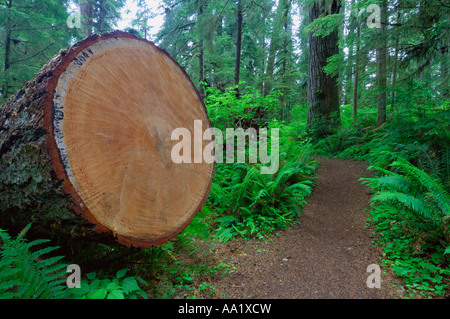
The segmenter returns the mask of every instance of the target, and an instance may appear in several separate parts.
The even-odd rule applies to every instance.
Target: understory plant
[[[312,158],[312,145],[306,140],[294,147],[281,139],[281,151],[278,159],[278,170],[270,174],[263,174],[261,170],[262,164],[254,163],[217,164],[217,175],[213,183],[210,201],[215,207],[219,214],[217,231],[216,235],[220,240],[227,241],[238,235],[245,237],[256,236],[263,237],[277,229],[283,229],[294,223],[301,213],[307,197],[312,192],[313,186],[314,173],[318,163]]]
[[[405,279],[406,285],[419,291],[424,295],[431,293],[438,295],[444,295],[450,283],[450,235],[449,231],[450,215],[450,197],[442,182],[428,174],[399,156],[395,156],[396,160],[392,162],[389,169],[374,167],[369,167],[379,173],[376,177],[361,179],[374,190],[370,214],[377,231],[381,235],[378,243],[382,245],[387,258],[384,263],[391,265],[395,273]]]
[[[139,276],[132,276],[124,277],[129,269],[120,269],[113,277],[103,276],[99,277],[95,271],[87,274],[85,279],[82,279],[80,283],[80,287],[68,288],[66,295],[73,299],[137,299],[139,298],[148,299],[146,293],[140,286],[140,284],[145,287],[148,284]]]
[[[119,270],[113,278],[105,275],[100,276],[95,272],[88,273],[80,282],[80,286],[76,288],[69,288],[67,284],[68,275],[67,271],[68,265],[62,262],[64,256],[54,255],[58,247],[49,245],[50,240],[45,239],[27,240],[26,235],[33,224],[29,224],[13,239],[6,230],[0,230],[0,299],[7,299],[134,299],[147,297],[141,286],[145,286],[146,282],[139,276],[126,276],[127,269]]]
[[[32,224],[28,224],[15,238],[11,237],[6,230],[0,230],[0,298],[5,299],[56,299],[63,298],[65,294],[66,270],[67,265],[60,263],[64,256],[50,256],[48,255],[59,248],[45,245],[49,240],[40,239],[27,242],[26,235]]]

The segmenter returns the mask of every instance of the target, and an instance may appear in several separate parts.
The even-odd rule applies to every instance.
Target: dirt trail
[[[299,219],[300,223],[284,231],[279,231],[279,236],[265,242],[257,239],[233,241],[216,249],[217,257],[226,258],[225,262],[235,266],[235,270],[230,275],[215,282],[218,297],[231,298],[316,299],[400,298],[401,285],[398,280],[391,275],[389,271],[384,272],[379,257],[382,253],[380,249],[372,247],[373,233],[366,226],[368,214],[367,210],[370,200],[369,188],[357,180],[361,177],[368,177],[367,165],[362,162],[334,159],[320,159],[319,176],[313,193],[308,199],[308,203]],[[366,268],[372,264],[378,264],[381,268],[381,288],[368,288],[366,282],[369,275]]]

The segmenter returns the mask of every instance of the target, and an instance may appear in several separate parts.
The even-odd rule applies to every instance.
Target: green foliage
[[[262,237],[271,233],[276,229],[283,229],[294,223],[301,214],[302,208],[306,202],[306,198],[312,191],[313,183],[312,176],[318,163],[312,159],[312,146],[308,140],[297,141],[298,136],[286,134],[296,131],[284,126],[280,130],[285,133],[280,138],[281,150],[279,158],[279,168],[274,174],[261,174],[261,164],[236,163],[232,164],[216,164],[216,175],[213,181],[209,202],[219,214],[217,231],[216,235],[220,240],[227,241],[238,235],[246,237],[255,236]]]
[[[312,192],[312,181],[303,177],[307,171],[297,163],[291,162],[281,166],[277,173],[272,175],[261,174],[257,165],[239,164],[234,165],[233,175],[230,176],[234,183],[229,186],[230,205],[225,212],[232,215],[226,215],[218,219],[219,225],[217,236],[225,241],[237,234],[244,236],[251,236],[255,234],[262,236],[265,232],[270,233],[275,229],[283,229],[292,224],[301,213],[302,208],[305,203],[305,197]]]
[[[448,148],[449,144],[448,126],[450,116],[445,103],[441,105],[426,105],[395,109],[390,115],[390,121],[381,127],[376,128],[376,108],[364,108],[359,110],[357,122],[352,122],[351,105],[345,105],[342,109],[343,128],[316,142],[316,149],[321,156],[329,156],[367,161],[376,176],[361,180],[374,190],[370,210],[370,223],[374,225],[378,236],[377,244],[383,248],[385,264],[392,267],[393,271],[403,279],[408,287],[429,297],[442,296],[448,293],[450,268],[450,261],[448,253],[450,249],[449,222],[450,213],[449,182],[449,165]],[[415,96],[425,93],[427,89],[422,87],[422,91],[408,94]]]
[[[54,252],[59,247],[47,246],[42,246],[50,241],[41,239],[28,242],[25,237],[31,225],[31,224],[21,231],[16,238],[12,238],[6,231],[0,230],[1,249],[0,254],[0,298],[5,299],[64,299],[68,298],[79,299],[125,299],[148,298],[141,286],[147,286],[146,282],[138,275],[125,277],[127,269],[118,270],[114,277],[98,276],[96,272],[88,273],[85,279],[81,279],[81,288],[68,288],[66,284],[67,273],[66,272],[67,264],[61,263],[63,256],[54,256]]]
[[[0,3],[0,54],[2,63],[0,65],[0,103],[4,101],[23,86],[24,82],[30,80],[51,57],[57,53],[60,49],[68,46],[71,36],[74,35],[74,30],[67,28],[66,22],[68,15],[66,1],[46,0],[31,1],[23,0],[14,0],[9,7],[9,1]],[[9,44],[9,50],[6,49]]]
[[[92,15],[93,24],[95,32],[98,33],[110,32],[116,29],[117,21],[120,20],[121,14],[121,10],[126,4],[126,0],[91,0],[93,6]],[[140,2],[138,2],[139,5],[144,5]]]
[[[234,79],[236,52],[236,33],[237,29],[236,8],[236,2],[226,0],[204,1],[185,1],[163,0],[162,4],[164,9],[164,23],[157,36],[155,42],[173,56],[187,72],[197,87],[200,87],[200,82],[205,81],[208,86],[224,89],[235,85]],[[287,6],[287,10],[276,10],[274,0],[261,0],[257,2],[242,1],[243,20],[242,31],[241,61],[240,78],[247,83],[251,83],[253,88],[260,90],[270,81],[274,89],[283,85],[295,86],[295,79],[289,78],[296,74],[295,61],[298,54],[293,49],[293,40],[292,23],[290,5],[291,1],[279,1],[278,6]],[[271,75],[267,75],[267,59],[270,54],[275,58],[273,71]],[[269,54],[268,44],[270,40],[273,49]],[[200,60],[203,61],[203,72],[200,72]],[[292,95],[297,96],[296,90],[292,90]]]
[[[65,293],[65,270],[67,265],[60,263],[62,256],[45,256],[55,251],[59,247],[50,247],[36,248],[39,246],[49,242],[49,240],[34,240],[29,242],[24,238],[31,225],[30,223],[16,238],[12,238],[6,231],[0,229],[1,248],[0,253],[1,257],[0,262],[0,298],[17,299],[56,299],[63,298]]]
[[[384,174],[380,177],[362,179],[367,183],[377,192],[372,198],[372,202],[378,202],[384,205],[390,205],[403,212],[404,216],[405,227],[410,231],[420,235],[422,240],[431,240],[435,241],[440,239],[444,240],[444,243],[450,244],[450,239],[448,229],[448,224],[450,216],[450,197],[448,193],[440,182],[422,170],[414,166],[407,161],[397,156],[397,160],[390,165],[393,171],[377,168],[373,168]]]
[[[72,288],[68,289],[68,294],[70,298],[77,299],[135,299],[142,298],[146,299],[148,298],[144,290],[140,287],[139,283],[144,286],[148,284],[139,276],[135,276],[125,277],[128,270],[126,269],[122,269],[118,271],[114,277],[110,278],[103,276],[99,279],[96,272],[91,272],[86,275],[87,279],[82,279],[80,288]]]
[[[305,32],[312,32],[314,36],[319,36],[323,37],[327,36],[342,24],[344,16],[344,13],[337,14],[329,14],[320,18],[314,20],[305,28]]]
[[[319,141],[316,146],[321,156],[335,156],[341,158],[348,158],[368,161],[371,165],[387,169],[394,159],[393,154],[400,156],[415,166],[425,171],[433,177],[440,179],[445,188],[449,188],[450,172],[449,151],[450,137],[446,128],[450,120],[450,113],[444,109],[432,107],[424,107],[421,113],[410,114],[410,110],[398,111],[398,115],[380,128],[376,128],[376,110],[369,108],[363,110],[360,114],[357,122],[351,123],[351,113],[346,105],[343,109],[343,123],[347,124],[335,133]]]
[[[367,27],[369,0],[343,2],[343,12],[316,19],[309,25],[308,8],[311,2],[275,1],[242,1],[243,17],[241,68],[242,84],[233,88],[236,51],[236,6],[232,0],[188,1],[164,0],[160,9],[164,12],[164,24],[155,41],[181,64],[197,86],[205,85],[205,103],[213,126],[220,129],[240,127],[281,128],[279,169],[272,175],[260,174],[261,164],[218,164],[207,204],[183,233],[164,245],[138,253],[103,247],[101,254],[107,261],[114,260],[114,265],[130,264],[149,273],[152,284],[147,287],[157,297],[199,296],[214,294],[215,288],[208,284],[208,278],[228,266],[208,267],[204,259],[210,248],[204,246],[212,237],[227,241],[239,236],[264,236],[297,222],[307,195],[311,193],[316,164],[311,154],[368,161],[379,175],[366,181],[375,191],[371,208],[371,218],[381,236],[380,242],[394,271],[404,277],[409,286],[443,296],[448,285],[450,247],[448,235],[450,174],[448,91],[448,14],[442,0],[388,2],[386,34],[390,69],[387,79],[388,122],[377,128],[377,49],[380,44],[380,29]],[[125,1],[92,0],[92,25],[79,30],[67,28],[68,6],[74,1],[38,0],[15,0],[0,3],[0,97],[2,101],[19,89],[55,54],[85,33],[87,27],[98,33],[110,31],[118,20]],[[14,218],[25,223],[26,217],[39,218],[41,228],[71,220],[65,197],[54,192],[55,188],[49,175],[52,169],[32,144],[40,144],[45,136],[31,136],[25,129],[12,145],[0,145],[5,150],[0,161],[0,210],[4,212],[17,211],[14,215],[2,214],[2,222]],[[42,258],[55,251],[52,247],[32,250],[47,241],[26,242],[23,234],[13,240],[2,230],[1,288],[6,297],[58,297],[62,293],[51,270],[58,267],[58,257]],[[324,37],[338,28],[340,52],[329,58],[324,69],[327,74],[338,76],[340,88],[344,88],[341,105],[342,128],[330,127],[323,121],[306,133],[308,70],[308,32]],[[125,277],[124,269],[114,274],[89,273],[81,290],[73,290],[69,296],[83,298],[118,298],[145,297],[139,287],[140,276]],[[139,8],[132,22],[138,35],[151,38],[149,21],[155,12],[143,0],[134,0]],[[359,90],[357,119],[353,122],[351,99],[355,84]],[[17,124],[27,123],[26,113]],[[95,262],[89,253],[86,262]],[[99,248],[93,244],[88,252]],[[326,9],[333,2],[325,1]],[[360,79],[354,82],[357,71]]]
[[[223,92],[214,87],[208,87],[205,91],[207,95],[204,101],[207,108],[209,118],[213,126],[220,129],[239,127],[244,127],[249,125],[255,127],[265,124],[270,116],[278,111],[280,104],[279,98],[282,93],[276,92],[264,96],[259,92],[251,87],[247,87],[245,92],[238,97],[236,93],[238,87],[232,87],[228,88]]]
[[[210,261],[213,256],[214,245],[210,242],[211,237],[205,238],[201,238],[194,228],[189,230],[190,225],[186,234],[184,232],[178,235],[175,240],[167,242],[160,246],[142,250],[137,253],[132,263],[142,275],[148,284],[146,291],[149,298],[203,298],[207,295],[215,295],[215,286],[209,284],[212,277],[216,275],[225,275],[228,271],[228,265]],[[206,212],[201,212],[194,219],[212,218],[212,213],[206,209]]]
[[[391,203],[387,202],[372,204],[370,212],[370,218],[374,225],[379,237],[377,244],[381,245],[385,255],[384,264],[391,267],[396,274],[404,279],[407,286],[419,291],[421,294],[431,296],[441,296],[445,294],[450,282],[450,260],[443,247],[443,243],[437,242],[441,236],[432,228],[421,225],[421,221],[416,219],[416,214],[409,211],[403,211]]]

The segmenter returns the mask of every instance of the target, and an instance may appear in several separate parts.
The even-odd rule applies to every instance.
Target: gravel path
[[[367,186],[360,184],[359,178],[369,176],[364,162],[335,159],[320,159],[319,177],[316,181],[316,186],[297,224],[265,242],[257,239],[233,241],[216,248],[216,253],[218,258],[235,267],[229,276],[219,279],[216,283],[217,297],[228,298],[319,299],[400,298],[402,293],[401,283],[388,271],[384,271],[379,258],[382,253],[379,248],[372,247],[371,241],[375,239],[372,230],[366,227],[370,197]],[[381,288],[368,288],[366,282],[371,274],[367,272],[367,267],[373,263],[381,266]]]

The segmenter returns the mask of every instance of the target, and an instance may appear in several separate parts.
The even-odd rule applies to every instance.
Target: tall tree
[[[237,20],[236,37],[236,52],[235,63],[234,82],[236,86],[238,86],[240,81],[241,60],[242,42],[242,36],[243,18],[243,14],[241,0],[237,0],[236,13],[237,11],[237,17],[236,22]],[[239,95],[239,87],[237,90],[237,94]]]
[[[33,1],[23,0],[8,0],[0,2],[0,91],[0,104],[6,101],[12,93],[21,88],[26,81],[31,79],[42,66],[46,62],[62,48],[67,47],[74,30],[67,28],[67,1],[45,0],[37,0]]]
[[[1,95],[5,100],[9,95],[9,85],[8,87],[9,82],[8,80],[10,65],[10,58],[11,38],[11,34],[12,24],[11,17],[8,16],[6,20],[5,31],[6,36],[5,40],[4,67],[3,70],[5,81],[4,79],[3,84],[1,88]],[[8,0],[6,4],[6,8],[10,10],[12,9],[12,0]]]
[[[292,31],[291,14],[292,0],[280,0],[276,8],[275,15],[273,19],[270,41],[267,57],[267,61],[264,79],[264,95],[268,94],[273,90],[279,88],[286,88],[288,74],[290,70],[288,64],[290,63],[293,49],[292,44]],[[279,75],[277,80],[276,78],[277,64],[278,64]]]
[[[387,84],[387,75],[386,71],[387,67],[386,62],[387,64],[386,57],[387,51],[386,46],[387,38],[386,40],[387,18],[387,0],[383,0],[381,5],[380,16],[380,43],[377,49],[377,67],[378,65],[377,77],[377,126],[383,125],[386,121],[386,106],[387,100],[386,101],[387,92],[386,94]]]
[[[282,93],[281,100],[281,113],[280,117],[283,122],[285,119],[285,115],[287,104],[287,97],[290,93],[290,89],[293,85],[293,78],[292,73],[297,74],[297,72],[291,72],[290,68],[292,60],[291,53],[293,51],[292,38],[291,12],[292,0],[284,0],[283,7],[283,26],[282,41],[283,45],[280,56],[281,61],[280,84],[279,86]]]
[[[83,36],[89,36],[93,33],[102,33],[109,32],[115,29],[117,22],[121,17],[120,11],[124,6],[127,0],[78,0],[81,15],[83,19],[82,24]]]
[[[204,54],[204,40],[202,35],[200,35],[199,46],[199,82],[200,80],[199,88],[199,92],[202,98],[206,97],[205,96],[205,93],[203,87],[203,83],[205,79],[204,66],[204,59],[205,61]],[[205,4],[203,0],[200,0],[199,7],[199,19],[202,19],[203,17]]]
[[[148,40],[150,36],[150,32],[153,27],[148,21],[156,16],[154,12],[153,13],[153,8],[149,7],[147,1],[143,0],[135,0],[138,9],[135,17],[132,21],[132,26],[137,28],[141,34],[141,38],[142,37]]]
[[[331,57],[339,53],[338,42],[338,31],[337,27],[333,27],[326,36],[316,35],[311,31],[309,35],[308,83],[308,127],[313,128],[317,128],[317,124],[322,123],[320,127],[323,134],[327,134],[334,127],[340,125],[340,116],[339,111],[340,107],[338,90],[337,75],[330,75],[325,72],[324,68],[327,64],[327,60]],[[309,12],[309,22],[311,23],[316,19],[330,15],[338,14],[340,9],[340,0],[316,0],[310,5]]]
[[[268,52],[267,62],[266,69],[264,87],[264,95],[269,94],[272,88],[273,84],[273,77],[275,65],[276,53],[280,49],[282,44],[280,42],[282,25],[283,7],[283,2],[286,2],[286,0],[280,0],[277,7],[275,16],[273,20],[272,35],[271,34],[270,44]]]
[[[81,25],[82,27],[82,35],[86,37],[92,35],[93,29],[92,31],[94,14],[93,0],[79,0],[79,6],[80,12],[82,19]]]
[[[359,60],[360,44],[360,32],[361,26],[359,22],[360,21],[357,21],[356,30],[356,50],[355,54],[354,71],[353,92],[353,102],[352,115],[353,121],[356,121],[357,117],[358,105],[358,99],[359,81],[360,65],[359,67],[360,58]]]

